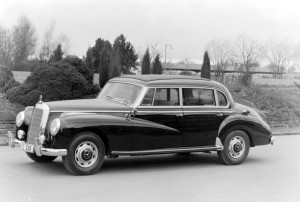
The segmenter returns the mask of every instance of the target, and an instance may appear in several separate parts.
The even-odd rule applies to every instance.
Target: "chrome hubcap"
[[[231,157],[236,159],[241,157],[244,154],[245,150],[245,142],[243,138],[239,136],[236,136],[232,138],[229,143],[228,152],[230,156]]]
[[[96,161],[98,157],[98,152],[97,148],[95,144],[89,141],[86,141],[78,145],[75,151],[75,160],[77,164],[81,167],[86,168],[92,166]]]

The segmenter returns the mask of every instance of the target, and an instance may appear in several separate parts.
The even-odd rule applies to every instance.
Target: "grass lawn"
[[[22,83],[23,83],[26,78],[31,74],[31,72],[19,71],[13,71],[14,77],[17,82]]]

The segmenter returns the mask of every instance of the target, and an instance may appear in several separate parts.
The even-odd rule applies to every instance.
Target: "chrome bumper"
[[[273,137],[271,137],[270,142],[271,145],[273,145],[275,141],[275,138]]]
[[[38,156],[43,156],[41,155],[50,156],[66,156],[67,154],[67,150],[65,149],[58,149],[48,148],[44,148],[38,139],[35,139],[34,150],[35,154]],[[9,146],[13,148],[16,146],[20,146],[20,144],[25,144],[26,142],[16,139],[14,134],[10,131],[8,131],[7,136],[8,134],[9,142]]]

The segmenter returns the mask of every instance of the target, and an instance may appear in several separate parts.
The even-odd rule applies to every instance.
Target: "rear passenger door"
[[[205,88],[182,88],[183,106],[184,117],[183,118],[183,123],[184,142],[184,146],[187,147],[205,146],[210,145],[215,145],[215,141],[217,136],[219,127],[223,119],[223,115],[219,109],[216,102],[215,93],[215,89]]]

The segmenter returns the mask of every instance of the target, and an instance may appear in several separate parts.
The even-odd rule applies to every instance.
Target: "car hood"
[[[114,101],[112,101],[104,99],[82,99],[80,100],[68,100],[64,101],[46,102],[46,103],[49,107],[51,112],[99,112],[106,111],[104,112],[115,111],[129,111],[133,108],[125,104]]]

